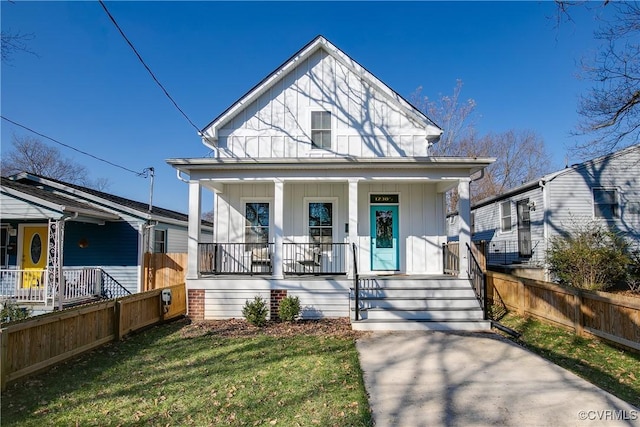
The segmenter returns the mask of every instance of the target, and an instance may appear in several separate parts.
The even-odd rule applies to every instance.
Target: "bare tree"
[[[2,176],[8,176],[22,172],[27,172],[67,182],[102,190],[108,188],[108,181],[103,178],[93,181],[89,177],[86,167],[68,158],[63,158],[58,148],[48,146],[36,137],[14,135],[12,143],[13,149],[8,152],[3,152],[0,167]]]
[[[576,134],[591,136],[586,143],[577,143],[573,150],[584,159],[608,153],[640,141],[640,5],[637,1],[611,2],[604,0],[599,7],[606,7],[613,17],[607,20],[602,19],[602,25],[593,36],[603,42],[600,49],[594,56],[582,61],[583,77],[593,82],[592,88],[582,96],[579,102],[578,110],[582,118],[578,125]],[[558,22],[562,18],[572,20],[569,12],[572,7],[585,6],[586,2],[576,2],[556,1],[558,8]]]
[[[30,50],[28,43],[35,38],[34,34],[30,33],[26,33],[3,31],[0,33],[1,39],[1,61],[4,63],[8,63],[11,61],[13,54],[19,51],[25,52],[37,56],[37,54]]]
[[[458,80],[451,96],[443,96],[439,99],[433,100],[421,95],[421,88],[417,89],[410,98],[414,104],[444,129],[443,135],[440,141],[434,148],[433,153],[438,155],[474,157],[495,157],[497,161],[486,169],[482,178],[473,182],[471,198],[475,202],[496,195],[549,172],[550,164],[550,157],[541,138],[532,131],[528,130],[517,131],[511,130],[501,133],[492,133],[482,136],[478,135],[474,127],[474,116],[476,104],[473,99],[462,100],[461,93],[463,82]],[[458,198],[455,190],[448,194],[448,208],[451,212],[456,209]]]
[[[434,155],[461,155],[459,151],[459,142],[474,135],[474,119],[473,115],[476,105],[474,99],[461,100],[461,93],[463,85],[462,80],[458,79],[454,88],[451,96],[445,95],[440,95],[440,98],[433,100],[426,96],[422,95],[422,87],[418,87],[414,93],[410,97],[412,103],[442,128],[444,132],[439,142],[434,146],[432,151]]]

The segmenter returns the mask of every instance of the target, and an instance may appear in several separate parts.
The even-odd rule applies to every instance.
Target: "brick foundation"
[[[287,290],[270,290],[270,315],[271,313],[270,320],[279,320],[279,307],[280,303],[287,295]]]
[[[193,290],[189,289],[187,296],[187,303],[188,307],[187,311],[187,315],[190,319],[195,320],[204,320],[204,303],[205,305],[204,297],[205,291],[201,289],[197,289]]]

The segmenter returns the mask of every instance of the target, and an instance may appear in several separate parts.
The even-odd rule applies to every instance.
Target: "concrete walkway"
[[[568,371],[495,334],[490,333],[464,334],[433,332],[377,333],[358,340],[357,345],[373,415],[377,427],[396,426],[416,427],[427,426],[591,426],[640,426],[640,410],[591,384]]]

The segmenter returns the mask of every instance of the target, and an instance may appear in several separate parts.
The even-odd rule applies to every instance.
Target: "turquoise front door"
[[[373,205],[370,210],[371,218],[371,265],[373,270],[395,271],[399,269],[398,206],[378,205]]]

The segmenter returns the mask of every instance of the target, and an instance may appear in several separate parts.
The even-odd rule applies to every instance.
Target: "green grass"
[[[372,421],[353,338],[301,335],[289,337],[258,336],[239,338],[229,338],[206,334],[190,338],[181,331],[188,326],[183,322],[175,322],[154,328],[66,363],[33,378],[10,386],[2,395],[0,424],[4,427],[56,425],[67,426],[221,426],[225,425],[242,426],[371,426]]]
[[[579,337],[572,331],[543,322],[533,318],[524,318],[511,313],[500,320],[500,323],[517,331],[523,335],[517,341],[527,348],[558,365],[567,369],[597,386],[636,406],[640,406],[640,354],[620,349],[595,339]]]

